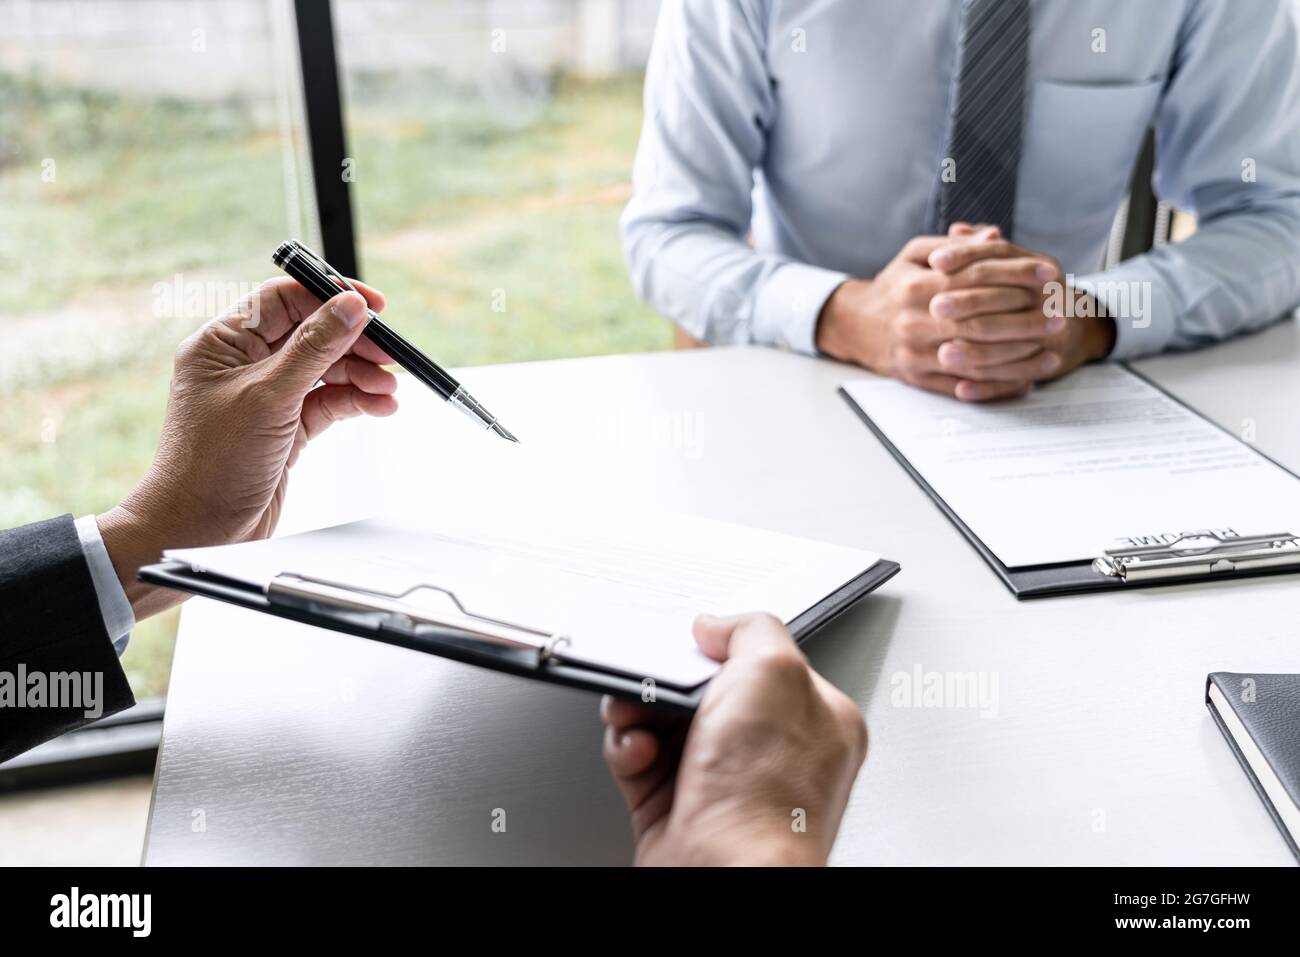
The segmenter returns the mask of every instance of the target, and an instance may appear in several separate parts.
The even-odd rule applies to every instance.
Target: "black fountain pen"
[[[363,333],[398,364],[483,428],[511,442],[520,441],[490,413],[451,375],[383,322],[374,311],[367,309],[369,320]],[[318,255],[296,240],[281,243],[272,256],[273,263],[324,302],[345,291],[357,291],[349,281]]]

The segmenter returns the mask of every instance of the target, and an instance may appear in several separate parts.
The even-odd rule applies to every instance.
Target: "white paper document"
[[[697,650],[690,630],[695,614],[767,611],[789,622],[877,564],[878,554],[679,514],[589,512],[524,515],[455,505],[414,525],[410,519],[374,519],[271,540],[219,547],[170,550],[166,557],[264,590],[282,572],[396,595],[421,584],[451,590],[468,612],[568,637],[561,658],[690,687],[710,677],[718,666]],[[457,624],[454,614],[442,615],[444,596],[420,593],[421,608],[439,608],[439,621]]]
[[[1239,534],[1300,533],[1300,479],[1120,365],[1100,364],[1082,367],[1064,379],[1039,388],[1023,399],[988,405],[965,404],[890,380],[875,378],[847,382],[843,389],[944,501],[1005,566],[1012,567],[1090,560],[1109,548],[1169,541],[1181,532],[1204,529],[1227,530]]]

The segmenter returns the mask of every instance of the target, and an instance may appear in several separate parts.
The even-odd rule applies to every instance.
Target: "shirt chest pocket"
[[[1043,80],[1033,85],[1027,108],[1018,181],[1015,219],[1016,243],[1061,255],[1096,250],[1104,245],[1118,207],[1126,193],[1145,130],[1150,125],[1164,81],[1158,80],[1129,84],[1085,84]],[[1065,262],[1067,268],[1095,268],[1099,263]]]

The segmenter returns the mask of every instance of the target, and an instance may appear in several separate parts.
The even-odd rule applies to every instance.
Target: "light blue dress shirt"
[[[107,633],[120,657],[125,651],[135,622],[132,609],[110,560],[94,515],[88,515],[76,520],[75,525],[88,566]]]
[[[958,35],[959,0],[664,0],[646,78],[644,124],[634,170],[634,193],[621,222],[626,259],[638,294],[692,335],[717,343],[774,343],[813,354],[816,319],[825,300],[845,278],[875,276],[910,239],[933,229]],[[1276,320],[1300,304],[1300,58],[1292,0],[1034,0],[1014,240],[1053,257],[1117,317],[1116,358],[1200,345]],[[1163,199],[1200,218],[1195,236],[1101,272],[1109,233],[1148,126],[1157,129],[1156,192]],[[1115,297],[1139,289],[1127,306]]]

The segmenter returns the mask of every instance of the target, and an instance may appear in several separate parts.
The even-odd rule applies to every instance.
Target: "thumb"
[[[787,653],[800,654],[789,631],[783,623],[768,613],[748,613],[729,617],[701,614],[694,621],[693,632],[700,649],[709,657],[719,661],[765,653]]]
[[[333,298],[298,325],[278,354],[276,383],[306,393],[319,381],[333,363],[344,355],[362,333],[368,316],[366,301],[356,292],[345,292]]]
[[[948,234],[949,238],[972,238],[979,241],[1001,238],[1000,228],[994,224],[972,224],[964,222],[956,222],[950,226]]]

